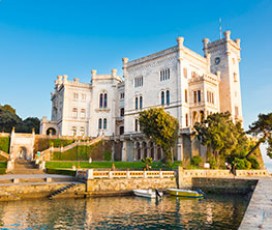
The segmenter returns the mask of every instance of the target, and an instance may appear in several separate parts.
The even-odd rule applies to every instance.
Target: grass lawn
[[[0,162],[0,174],[5,174],[7,165],[7,162]]]
[[[103,162],[101,161],[97,162],[97,161],[90,163],[86,161],[65,161],[67,162],[59,161],[49,161],[51,162],[46,162],[46,168],[51,169],[65,169],[72,168],[74,165],[76,168],[80,168],[84,169],[88,168],[99,169],[111,169],[114,162],[115,167],[116,170],[127,170],[125,169],[134,170],[142,170],[145,166],[145,164],[140,161],[134,162],[128,162],[114,161],[116,162],[107,161]],[[177,169],[178,167],[181,163],[180,161],[175,161],[172,166],[173,167],[166,167],[162,162],[158,161],[159,162],[153,162],[151,166],[153,170],[158,170],[163,169],[161,170]]]

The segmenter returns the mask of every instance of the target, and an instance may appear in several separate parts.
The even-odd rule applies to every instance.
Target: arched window
[[[107,120],[108,119],[104,118],[103,123],[103,127],[106,131],[107,127]]]
[[[143,99],[141,95],[140,97],[140,109],[144,108],[143,107]]]
[[[189,123],[188,116],[187,112],[185,117],[186,119],[186,127],[188,127]]]
[[[163,90],[161,93],[161,105],[164,105],[165,103],[165,95],[163,94],[165,94]]]
[[[135,100],[135,108],[137,111],[138,107],[138,97],[136,97]]]
[[[99,97],[99,107],[102,108],[107,108],[107,93],[101,93]]]
[[[98,127],[100,129],[102,129],[102,120],[103,119],[99,118]]]
[[[104,96],[104,108],[107,108],[107,93],[105,93]]]
[[[166,104],[169,105],[170,103],[170,92],[168,89],[166,92]]]
[[[103,94],[101,92],[99,99],[99,107],[102,108],[103,106]]]

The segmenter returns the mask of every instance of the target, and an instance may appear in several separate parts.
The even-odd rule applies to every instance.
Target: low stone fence
[[[87,170],[77,170],[77,172],[76,177],[80,179],[89,179],[87,180],[96,179],[102,179],[109,178],[107,179],[122,178],[175,178],[176,174],[175,171],[94,171],[93,169],[89,169]]]
[[[165,190],[169,188],[177,187],[176,179],[176,175],[175,171],[96,171],[92,169],[85,170],[78,170],[76,175],[78,179],[82,179],[86,181],[86,192],[87,196],[114,196],[127,195],[131,194],[133,189],[156,189]]]
[[[228,170],[184,170],[181,166],[178,171],[178,186],[181,188],[194,188],[198,187],[203,189],[209,192],[217,191],[224,192],[244,193],[245,191],[252,190],[256,183],[256,179],[254,183],[254,178],[267,177],[271,176],[267,170],[236,170],[235,175]],[[251,182],[246,179],[252,179],[252,182]]]

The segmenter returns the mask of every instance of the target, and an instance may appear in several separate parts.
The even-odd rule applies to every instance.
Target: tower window
[[[144,108],[143,107],[143,98],[144,97],[140,96],[140,109]]]
[[[170,79],[170,70],[168,67],[167,69],[161,70],[160,73],[160,81],[162,81]]]
[[[170,92],[168,89],[166,92],[166,104],[169,105],[170,105]]]
[[[107,93],[101,93],[99,97],[99,107],[102,108],[107,108]]]
[[[165,94],[163,90],[161,93],[161,105],[164,105],[165,103]]]
[[[135,108],[137,111],[138,107],[138,97],[136,97],[135,100]]]
[[[102,120],[103,119],[99,118],[98,127],[98,129],[102,129]]]
[[[139,76],[141,77],[137,77],[136,76],[134,85],[135,87],[139,87],[143,86],[143,76]]]
[[[106,131],[107,127],[107,120],[108,119],[104,118],[103,123],[103,127]]]

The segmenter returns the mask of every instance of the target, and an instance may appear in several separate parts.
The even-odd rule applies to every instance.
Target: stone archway
[[[56,129],[51,127],[47,129],[46,134],[47,135],[56,135],[57,133]]]
[[[27,160],[29,158],[28,155],[27,148],[23,146],[22,145],[19,149],[18,156],[16,157],[23,160]]]

